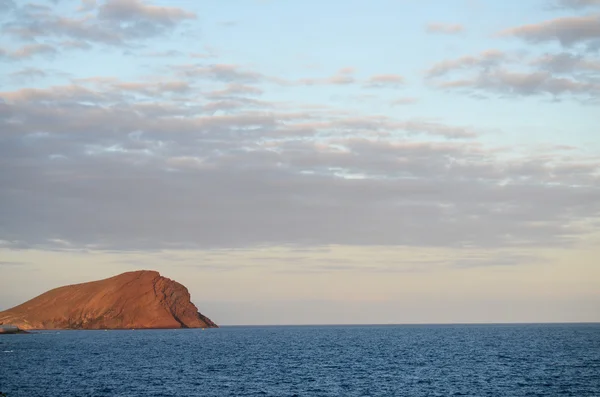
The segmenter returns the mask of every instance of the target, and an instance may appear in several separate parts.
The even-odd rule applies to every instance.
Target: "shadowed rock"
[[[190,295],[186,287],[170,279],[163,277],[156,271],[136,271],[121,274],[107,279],[57,288],[49,291],[20,305],[0,313],[0,325],[9,324],[24,330],[39,329],[100,329],[189,328],[214,328],[218,326],[200,312],[190,300]]]

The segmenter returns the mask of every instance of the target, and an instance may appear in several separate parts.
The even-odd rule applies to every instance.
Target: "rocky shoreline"
[[[30,333],[24,330],[23,330],[16,326],[10,325],[0,325],[0,335],[7,334],[27,334]]]

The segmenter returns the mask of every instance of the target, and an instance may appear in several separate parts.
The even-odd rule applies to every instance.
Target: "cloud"
[[[93,10],[97,7],[97,1],[95,0],[81,0],[81,4],[77,10],[77,11],[81,12],[85,12]]]
[[[596,227],[589,222],[600,215],[600,161],[569,151],[533,152],[520,156],[501,148],[484,146],[476,140],[480,132],[468,126],[451,126],[435,120],[401,120],[321,107],[275,103],[266,111],[244,95],[258,94],[241,83],[219,78],[214,83],[224,82],[221,94],[207,96],[193,85],[175,84],[178,80],[127,82],[114,79],[98,78],[73,81],[70,85],[0,92],[0,202],[0,245],[7,247],[31,247],[61,249],[95,248],[116,250],[239,247],[295,244],[299,246],[346,245],[397,245],[449,247],[497,247],[567,246]],[[212,115],[216,109],[227,109],[228,114]],[[208,79],[215,78],[212,73],[200,74]],[[215,99],[219,95],[237,99]]]
[[[600,59],[589,59],[579,54],[565,53],[559,53],[557,54],[546,54],[536,59],[532,60],[532,64],[537,66],[544,70],[559,74],[566,74],[590,71],[595,72],[600,72]]]
[[[146,40],[163,34],[174,29],[186,20],[195,18],[194,14],[179,8],[155,6],[138,0],[109,0],[96,7],[91,4],[83,4],[84,9],[91,12],[82,16],[73,16],[67,13],[58,15],[53,8],[34,4],[27,4],[21,7],[14,13],[13,18],[4,24],[3,28],[4,34],[9,34],[23,40],[39,41],[44,39],[63,38],[69,41],[75,40],[79,42],[86,41],[112,45],[126,45],[136,41]]]
[[[54,55],[58,52],[54,47],[47,44],[33,44],[27,45],[12,51],[0,48],[0,59],[2,58],[10,60],[23,60],[31,58],[35,56],[43,55],[44,56],[50,56]]]
[[[450,126],[439,123],[422,120],[417,120],[413,121],[409,121],[396,123],[396,127],[400,128],[409,132],[410,133],[418,133],[443,137],[451,139],[468,138],[473,138],[479,135],[477,132],[470,128]]]
[[[212,98],[230,98],[234,96],[242,94],[249,95],[261,95],[263,92],[263,90],[255,86],[248,85],[236,83],[229,83],[224,88],[207,93],[207,97]]]
[[[230,64],[213,64],[209,65],[181,65],[174,67],[179,74],[189,77],[201,77],[223,82],[250,83],[255,83],[260,81],[264,81],[266,77],[260,73],[252,71],[244,70],[240,65]]]
[[[459,24],[435,23],[431,23],[426,26],[426,31],[430,33],[439,33],[451,35],[458,34],[464,32],[464,26]]]
[[[209,112],[213,113],[219,111],[228,112],[232,110],[255,108],[267,108],[271,106],[271,104],[267,102],[254,99],[244,98],[231,98],[207,103],[203,106],[203,110]]]
[[[180,76],[191,79],[200,78],[219,82],[230,83],[230,88],[236,85],[248,88],[249,84],[270,83],[286,87],[301,86],[338,85],[342,86],[357,83],[357,79],[354,77],[355,69],[351,67],[345,67],[341,68],[334,74],[328,77],[314,78],[302,78],[294,80],[288,80],[272,76],[268,76],[258,72],[244,68],[242,65],[217,63],[215,64],[199,64],[185,64],[172,66],[172,69]],[[363,87],[368,88],[394,88],[404,84],[404,77],[394,74],[373,75],[363,83]],[[257,88],[255,87],[251,89],[256,92]]]
[[[513,266],[522,265],[525,263],[539,263],[542,259],[542,258],[530,255],[510,253],[504,253],[506,254],[496,256],[491,258],[483,256],[467,257],[456,260],[452,263],[453,266],[463,268],[479,267],[502,266]]]
[[[427,70],[427,75],[430,77],[441,76],[453,71],[475,67],[488,68],[498,64],[506,59],[507,55],[503,52],[493,49],[484,51],[477,55],[473,56],[466,56],[454,59],[447,60],[436,63],[431,68]]]
[[[219,25],[226,27],[233,27],[238,25],[239,23],[239,21],[231,20],[225,20],[227,21],[223,21],[219,22]]]
[[[439,86],[443,88],[470,88],[480,90],[492,91],[504,94],[531,95],[544,94],[549,94],[556,96],[567,94],[579,95],[579,94],[596,97],[600,95],[600,84],[589,82],[582,82],[568,78],[558,78],[547,72],[534,72],[528,73],[514,72],[506,70],[497,70],[495,71],[483,74],[471,79],[466,79],[454,80],[441,83]]]
[[[380,75],[375,75],[370,77],[365,84],[365,87],[372,88],[396,88],[404,84],[405,80],[402,76],[395,74],[382,74]]]
[[[534,24],[525,25],[507,29],[498,33],[502,36],[511,36],[518,37],[533,44],[556,41],[564,47],[571,47],[577,44],[582,44],[586,43],[594,48],[600,38],[600,15],[587,15],[581,16],[562,17]]]
[[[190,87],[188,83],[184,81],[167,81],[165,82],[150,83],[140,82],[135,82],[131,83],[125,82],[118,82],[113,85],[114,88],[124,91],[130,91],[147,95],[154,95],[168,93],[183,93],[189,91]]]
[[[42,78],[47,76],[48,74],[47,72],[41,69],[37,68],[33,68],[25,68],[10,74],[11,77],[21,81],[27,81],[34,80],[38,78]]]
[[[167,50],[163,51],[148,51],[143,53],[144,56],[160,58],[168,58],[179,57],[185,55],[181,52],[176,50]]]
[[[28,262],[9,261],[0,261],[0,267],[9,267],[22,266],[28,264]]]
[[[325,78],[306,78],[298,80],[298,84],[303,85],[346,85],[351,84],[356,82],[355,78],[351,75],[355,72],[354,68],[346,67],[341,69],[335,74],[329,77]]]
[[[16,7],[16,3],[12,0],[0,0],[0,11],[10,11],[15,9]]]
[[[191,53],[190,56],[191,58],[195,58],[204,59],[213,58],[214,56],[208,53]]]
[[[64,49],[70,50],[68,49],[88,50],[92,48],[92,47],[87,41],[75,40],[65,40],[60,43],[60,48]]]
[[[341,68],[338,72],[338,74],[354,74],[356,71],[356,69],[352,67],[343,67],[345,68]]]
[[[427,135],[440,137],[444,137],[449,139],[472,138],[476,137],[478,133],[470,128],[464,127],[449,126],[435,122],[424,120],[415,120],[399,121],[381,116],[372,116],[354,117],[346,115],[336,118],[332,113],[325,122],[321,120],[317,121],[299,122],[287,124],[287,130],[291,133],[309,135],[318,135],[327,134],[331,135],[333,131],[350,135],[351,136],[366,133],[372,136],[384,136],[396,135],[403,132],[408,136],[419,135]],[[303,114],[298,114],[296,117],[303,119],[310,116]]]
[[[556,99],[561,98],[573,98],[586,102],[594,102],[600,99],[600,83],[598,79],[600,75],[600,64],[597,60],[567,53],[549,54],[539,57],[529,59],[520,54],[510,54],[491,50],[472,56],[466,56],[442,61],[435,64],[425,72],[427,77],[434,87],[450,90],[459,90],[471,94],[491,93],[506,96],[517,96],[548,95]]]
[[[139,0],[108,0],[100,6],[98,12],[98,17],[101,19],[122,22],[132,22],[136,23],[140,21],[148,22],[166,26],[173,26],[184,20],[197,18],[195,14],[176,7],[164,7],[151,5]]]
[[[558,8],[563,8],[578,9],[590,7],[596,7],[600,6],[600,0],[556,0],[553,5]]]
[[[204,46],[204,52],[203,53],[193,52],[188,55],[192,58],[204,59],[215,58],[219,57],[218,56],[218,51],[214,48],[210,46]]]

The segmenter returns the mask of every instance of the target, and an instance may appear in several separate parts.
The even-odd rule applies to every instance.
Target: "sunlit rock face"
[[[162,276],[157,271],[136,271],[121,274],[107,279],[57,288],[49,291],[25,303],[0,313],[0,324],[9,324],[24,330],[39,329],[87,329],[200,328],[209,328],[218,327],[212,321],[200,313],[195,305],[190,300],[190,294],[185,286]]]

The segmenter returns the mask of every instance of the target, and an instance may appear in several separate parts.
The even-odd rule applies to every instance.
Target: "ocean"
[[[230,396],[469,396],[478,397],[553,396],[600,397],[600,324],[532,324],[528,325],[445,325],[224,327],[219,329],[86,331],[48,331],[29,334],[0,336],[0,390],[10,397],[68,397]]]

